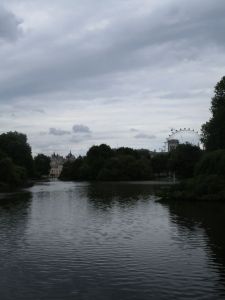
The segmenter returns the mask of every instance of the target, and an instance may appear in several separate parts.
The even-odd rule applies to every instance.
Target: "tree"
[[[225,150],[218,150],[214,151],[205,153],[197,164],[195,168],[195,174],[196,176],[203,175],[203,176],[206,175],[206,176],[211,175],[217,175],[221,177],[221,178],[225,178]]]
[[[206,149],[206,150],[213,151],[211,150],[225,149],[225,75],[217,84],[214,91],[215,93],[214,97],[212,98],[211,105],[211,111],[212,115],[211,119],[202,126],[202,141]]]
[[[1,169],[0,176],[0,182],[3,182],[8,184],[11,186],[16,186],[21,185],[25,183],[27,178],[26,171],[23,167],[21,167],[15,166],[10,158],[4,158],[0,160],[0,171]]]
[[[47,176],[49,174],[50,168],[50,164],[51,160],[50,157],[47,156],[43,154],[39,154],[34,158],[34,162],[35,170],[38,174],[40,176]]]
[[[158,153],[160,154],[155,154],[151,160],[152,162],[152,166],[154,174],[157,174],[158,176],[163,174],[164,175],[168,174],[168,163],[169,157],[168,153]]]
[[[94,146],[90,148],[85,157],[78,157],[75,161],[66,163],[64,164],[60,179],[65,180],[98,180],[107,181],[130,180],[147,180],[153,178],[151,163],[151,159],[149,151],[144,149],[136,150],[129,148],[124,147],[117,149],[112,149],[107,145],[103,144],[99,146]]]
[[[106,160],[113,156],[113,151],[109,146],[105,144],[102,144],[98,146],[93,146],[88,150],[86,158],[86,162],[82,168],[81,169],[83,175],[82,176],[88,177],[88,179],[92,180],[96,180],[98,176],[98,174],[103,167],[105,163]]]
[[[175,172],[177,177],[180,178],[188,178],[192,177],[194,173],[194,169],[196,164],[199,160],[202,154],[202,150],[198,147],[190,144],[180,144],[177,148],[172,151],[171,154],[169,161],[169,167],[171,171]]]
[[[5,155],[11,159],[14,164],[23,167],[27,170],[29,176],[33,176],[33,160],[31,152],[31,148],[27,141],[27,138],[25,134],[19,133],[15,131],[16,132],[10,132],[1,134],[0,137],[0,149]]]

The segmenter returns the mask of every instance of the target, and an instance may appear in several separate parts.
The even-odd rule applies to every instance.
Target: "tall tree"
[[[212,116],[209,121],[205,123],[202,127],[202,141],[206,149],[207,150],[212,150],[225,149],[225,75],[216,85],[214,90],[215,94],[211,102],[211,109]]]
[[[43,154],[39,154],[34,158],[34,162],[35,170],[38,174],[38,175],[42,176],[44,175],[48,175],[50,170],[50,164],[51,160],[50,157],[47,156]]]
[[[25,134],[19,133],[15,131],[16,132],[10,132],[1,134],[0,137],[0,149],[4,154],[10,158],[11,158],[12,162],[17,165],[23,167],[27,170],[29,176],[33,176],[33,160],[31,152],[31,148],[27,141],[27,138]]]
[[[190,144],[180,144],[178,147],[171,152],[169,162],[169,169],[174,172],[175,172],[177,177],[183,179],[192,177],[194,173],[194,169],[196,164],[199,160],[200,159],[202,154],[202,150],[198,147]]]

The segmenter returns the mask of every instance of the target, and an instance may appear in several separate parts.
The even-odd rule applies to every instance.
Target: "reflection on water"
[[[221,277],[221,281],[225,286],[225,235],[224,231],[225,225],[225,204],[218,202],[211,203],[209,202],[204,203],[204,202],[191,203],[187,202],[182,203],[176,201],[165,204],[168,208],[170,213],[170,218],[173,223],[177,224],[178,228],[181,232],[185,230],[185,227],[190,233],[203,229],[207,240],[208,249],[207,249],[210,253],[209,259],[209,263],[220,271],[219,273]]]
[[[153,186],[147,184],[117,183],[64,183],[55,181],[36,185],[24,193],[15,194],[8,198],[0,197],[0,280],[1,300],[16,299],[105,299],[200,299],[225,299],[224,255],[225,251],[223,228],[225,207],[223,204],[195,203],[173,203],[162,204],[156,201]]]
[[[149,185],[145,184],[134,184],[127,182],[123,183],[103,183],[105,184],[99,183],[89,184],[86,190],[86,196],[93,206],[97,208],[103,209],[105,208],[112,207],[116,204],[116,205],[127,206],[131,206],[139,200],[149,200],[150,197],[154,198],[155,191],[156,187]]]

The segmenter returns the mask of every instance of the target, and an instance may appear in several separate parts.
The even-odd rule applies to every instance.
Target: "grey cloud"
[[[73,135],[70,141],[73,143],[78,143],[89,140],[93,140],[92,136],[89,134],[83,134],[81,135]]]
[[[74,133],[75,133],[88,134],[86,133],[90,134],[91,132],[90,128],[88,126],[80,124],[75,124],[72,129]]]
[[[49,134],[52,135],[59,136],[68,135],[72,133],[69,131],[64,130],[60,129],[53,128],[49,128]]]
[[[0,5],[0,40],[11,41],[16,40],[21,33],[22,32],[19,26],[21,24],[21,20],[18,18],[12,13]]]
[[[85,147],[93,142],[111,142],[115,148],[117,144],[143,147],[150,142],[151,134],[143,134],[150,128],[159,133],[170,126],[175,128],[184,126],[198,128],[209,116],[210,94],[214,85],[224,73],[225,58],[224,54],[225,40],[224,30],[225,26],[225,0],[166,0],[162,3],[157,0],[102,1],[84,0],[48,1],[21,0],[3,1],[10,11],[16,10],[25,19],[21,27],[25,28],[22,39],[18,39],[16,43],[4,43],[5,40],[15,40],[19,35],[20,27],[16,16],[7,12],[0,12],[0,31],[2,27],[5,33],[0,32],[0,41],[4,39],[0,48],[1,71],[0,78],[1,128],[7,131],[27,123],[30,128],[27,132],[33,137],[36,129],[39,140],[33,143],[38,146],[43,140],[53,148],[57,146],[62,149],[67,147],[61,142],[60,135],[68,142],[71,138],[77,147],[79,142]],[[72,126],[75,116],[79,116],[80,122],[91,125],[91,130],[82,128],[63,130],[63,125]],[[2,25],[2,14],[6,14],[14,25],[6,30],[6,22]],[[157,147],[162,135],[151,141],[151,146]],[[51,133],[47,130],[52,124],[57,124],[62,129],[52,128]],[[109,24],[101,28],[103,19]],[[46,135],[40,136],[39,131],[46,131]],[[19,107],[13,106],[20,103],[25,105]],[[115,135],[110,136],[110,132],[116,131]],[[48,15],[50,11],[54,11],[54,15]],[[46,113],[41,115],[42,107]],[[9,113],[14,113],[13,118]]]
[[[34,108],[33,111],[41,114],[45,114],[45,110],[40,108]]]
[[[141,133],[138,134],[134,136],[136,139],[154,139],[157,137],[154,135],[152,135]]]
[[[180,0],[174,1],[170,5],[166,5],[145,15],[120,18],[114,16],[109,27],[96,33],[89,32],[78,35],[77,39],[67,39],[67,33],[58,45],[46,42],[44,52],[37,43],[37,57],[30,57],[31,69],[27,68],[27,60],[25,69],[22,64],[18,72],[0,83],[1,98],[11,98],[22,95],[38,94],[69,89],[76,91],[85,89],[92,93],[94,88],[101,91],[105,81],[106,75],[113,75],[106,84],[112,85],[116,73],[142,69],[147,67],[152,68],[157,63],[160,68],[174,64],[179,61],[185,59],[193,60],[202,55],[200,49],[203,51],[212,45],[224,48],[225,42],[225,36],[223,30],[225,26],[225,4],[223,0],[210,1],[206,0],[197,2],[193,0],[189,1]],[[35,58],[38,63],[34,63]]]
[[[203,97],[210,97],[210,90],[208,89],[204,90],[198,90],[184,91],[186,90],[170,92],[162,95],[160,95],[161,99],[187,99]]]
[[[13,105],[12,108],[14,112],[14,113],[18,113],[20,114],[25,112],[28,113],[34,113],[45,114],[45,110],[38,104],[30,103],[24,102],[26,103],[20,102],[18,103]]]

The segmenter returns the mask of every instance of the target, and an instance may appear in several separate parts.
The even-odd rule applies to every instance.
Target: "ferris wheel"
[[[170,133],[166,143],[168,146],[171,142],[176,141],[180,144],[184,144],[188,143],[195,146],[200,146],[201,136],[198,132],[193,129],[189,128],[180,128],[179,130],[173,129],[171,129],[171,133]]]

